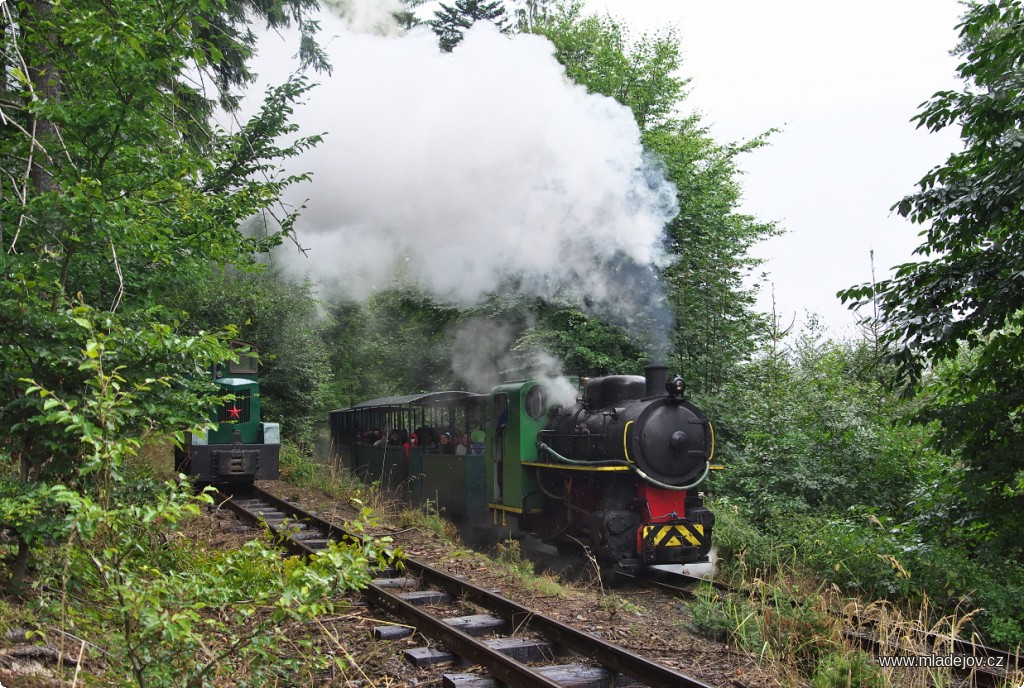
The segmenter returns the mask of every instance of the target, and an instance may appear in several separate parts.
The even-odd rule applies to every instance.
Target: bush
[[[280,456],[280,464],[281,478],[301,487],[315,487],[320,486],[324,466],[319,463],[307,452],[292,442],[286,442],[281,445]]]
[[[708,508],[714,512],[716,518],[713,533],[713,541],[719,569],[726,573],[731,572],[743,577],[751,573],[759,573],[764,576],[778,568],[780,557],[779,547],[775,545],[748,520],[738,504],[726,498],[719,498],[708,501]]]

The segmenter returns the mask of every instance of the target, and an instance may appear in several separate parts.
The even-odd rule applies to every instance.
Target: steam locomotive
[[[188,433],[183,446],[175,449],[175,464],[177,472],[186,474],[200,484],[245,484],[260,479],[277,479],[279,475],[280,433],[279,424],[261,421],[260,387],[258,380],[259,363],[253,349],[241,342],[232,342],[232,347],[239,352],[238,360],[217,366],[212,371],[213,383],[221,390],[212,407],[210,420],[216,425],[202,434]]]
[[[486,524],[502,536],[532,536],[556,545],[584,543],[602,564],[630,572],[654,564],[682,564],[708,561],[714,518],[696,489],[710,472],[714,433],[706,416],[685,398],[685,384],[679,376],[670,379],[664,366],[648,366],[644,376],[614,375],[581,381],[582,395],[572,404],[557,404],[548,382],[533,380],[502,384],[486,394],[450,391],[376,399],[330,413],[331,443],[345,466],[365,478],[404,492],[410,502],[430,505],[462,524]],[[462,455],[446,453],[444,434],[469,438]]]

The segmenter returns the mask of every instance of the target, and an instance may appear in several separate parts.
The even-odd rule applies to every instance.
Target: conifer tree
[[[439,40],[439,45],[443,51],[450,52],[462,41],[465,31],[478,21],[483,20],[490,21],[496,25],[502,33],[509,33],[511,29],[505,7],[500,0],[456,0],[454,7],[441,2],[441,8],[435,12],[435,19],[430,23]]]

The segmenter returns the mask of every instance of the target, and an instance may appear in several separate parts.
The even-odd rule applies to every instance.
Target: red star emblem
[[[232,407],[225,409],[229,415],[229,420],[240,420],[240,416],[241,410],[233,403]]]

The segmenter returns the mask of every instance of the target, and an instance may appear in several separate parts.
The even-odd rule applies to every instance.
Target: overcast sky
[[[940,89],[954,88],[956,27],[962,9],[957,0],[863,0],[857,3],[830,3],[817,0],[732,0],[728,3],[687,0],[585,0],[588,11],[611,13],[637,34],[675,26],[682,46],[684,76],[690,80],[685,112],[699,111],[718,142],[744,141],[775,128],[769,145],[742,157],[743,211],[779,225],[786,233],[754,249],[766,261],[760,308],[771,310],[773,292],[777,312],[786,320],[803,320],[807,312],[819,314],[833,333],[843,336],[855,333],[853,314],[838,302],[836,291],[871,280],[870,251],[874,250],[877,277],[887,277],[893,265],[911,260],[920,229],[888,210],[930,169],[960,145],[955,133],[929,134],[910,123],[920,104]],[[434,208],[467,196],[492,213],[474,224],[492,230],[472,252],[480,264],[508,255],[499,239],[545,224],[501,214],[502,203],[488,202],[477,169],[496,170],[508,198],[536,198],[537,163],[518,138],[493,134],[530,124],[522,141],[576,140],[589,122],[610,122],[601,100],[554,87],[562,71],[535,37],[503,42],[494,31],[481,30],[453,55],[441,56],[429,31],[388,38],[367,34],[398,0],[344,0],[355,35],[327,22],[324,32],[337,69],[295,115],[307,133],[332,132],[310,161],[315,182],[300,191],[311,199],[298,229],[313,249],[301,268],[323,285],[346,274],[344,284],[376,284],[358,249],[378,234],[390,248],[371,252],[375,256],[395,254],[404,244],[397,228],[407,224],[421,245],[426,216],[439,217],[435,248],[460,239],[452,218],[474,218],[462,208]],[[589,154],[631,170],[632,136],[621,136],[620,151],[592,151],[594,141],[609,142],[600,135],[582,148],[542,167],[557,180],[544,188],[571,189],[579,173]],[[265,42],[257,69],[273,84],[294,67],[285,57],[292,40]],[[483,156],[476,162],[430,151],[427,143],[462,140],[464,154]],[[433,188],[450,178],[453,166],[472,175],[458,183],[460,195]],[[417,221],[404,223],[391,216],[407,205]],[[564,209],[538,212],[547,218],[576,217]],[[564,201],[601,207],[601,203],[572,195]],[[479,131],[466,131],[466,121],[493,123]],[[558,127],[562,111],[577,119],[572,126]],[[620,232],[637,233],[628,222],[616,222]],[[492,88],[496,73],[503,73],[498,93]],[[353,259],[353,265],[341,265],[339,256]],[[577,222],[576,233],[594,223]],[[351,192],[368,185],[377,191]],[[524,175],[511,175],[526,164]],[[394,148],[397,159],[383,155]]]
[[[610,13],[641,33],[675,24],[680,34],[684,76],[691,78],[688,106],[701,112],[718,141],[745,140],[774,127],[782,130],[771,138],[771,145],[743,158],[744,211],[764,220],[776,220],[788,233],[765,243],[754,253],[766,259],[778,311],[789,319],[809,311],[819,313],[835,334],[852,334],[853,317],[833,296],[839,289],[870,280],[869,250],[875,250],[876,275],[882,279],[893,265],[910,260],[920,229],[888,211],[931,168],[959,146],[955,133],[930,134],[909,123],[921,103],[938,90],[957,87],[954,72],[958,60],[949,54],[957,39],[956,27],[962,8],[956,0],[866,0],[838,3],[809,0],[731,0],[727,2],[698,2],[691,0],[587,0],[588,10]],[[766,285],[760,306],[771,308],[771,285]]]

